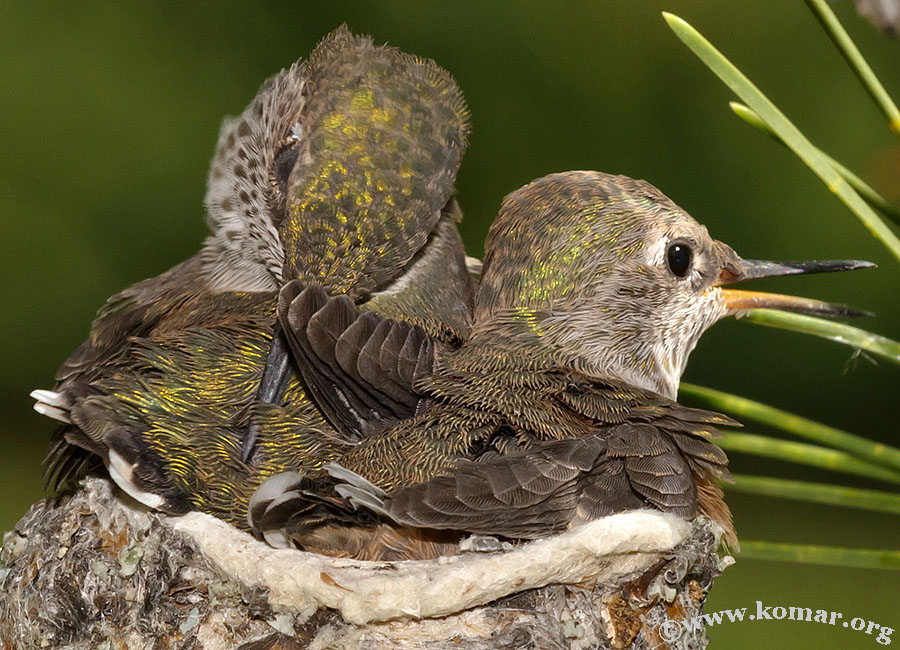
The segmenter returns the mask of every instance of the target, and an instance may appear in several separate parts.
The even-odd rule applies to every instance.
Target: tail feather
[[[29,394],[36,402],[33,407],[36,412],[66,424],[71,424],[71,419],[69,415],[70,403],[63,393],[50,390],[36,389]]]

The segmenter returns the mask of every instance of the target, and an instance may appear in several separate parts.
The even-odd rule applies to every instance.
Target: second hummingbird
[[[472,533],[518,539],[546,536],[621,510],[652,508],[690,518],[702,513],[721,524],[730,543],[737,543],[730,514],[717,482],[730,480],[726,456],[714,443],[720,426],[737,424],[722,415],[681,406],[675,401],[680,377],[700,336],[719,319],[761,307],[838,317],[861,315],[851,308],[810,299],[731,289],[732,283],[765,277],[848,270],[873,266],[859,261],[774,262],[743,259],[649,183],[595,172],[566,172],[541,178],[507,196],[489,233],[470,335],[459,348],[449,348],[412,325],[360,313],[345,296],[329,296],[322,288],[290,282],[281,292],[279,317],[305,379],[329,397],[322,409],[345,434],[367,432],[359,444],[325,468],[334,479],[332,483],[296,472],[276,476],[261,486],[250,503],[252,527],[271,542],[315,548],[325,525],[383,537],[388,526],[396,537],[423,541],[416,557],[453,551],[453,539]],[[415,406],[415,416],[401,419],[392,416],[397,403]]]
[[[416,323],[437,340],[452,344],[467,336],[471,314],[471,287],[456,223],[461,215],[453,197],[456,172],[466,146],[469,115],[460,91],[448,73],[427,59],[411,56],[340,28],[321,42],[310,57],[268,79],[247,110],[224,123],[211,167],[205,201],[211,233],[199,254],[155,278],[141,282],[108,299],[86,340],[60,368],[55,389],[34,391],[37,411],[62,422],[46,459],[48,482],[55,487],[102,463],[120,488],[146,505],[174,514],[198,509],[245,528],[248,501],[257,485],[273,474],[293,468],[313,473],[351,447],[357,438],[343,436],[324,419],[298,376],[276,324],[277,291],[290,280],[319,284],[333,292],[346,293],[364,310]]]

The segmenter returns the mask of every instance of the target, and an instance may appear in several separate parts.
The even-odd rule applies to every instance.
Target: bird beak
[[[748,309],[767,308],[798,313],[841,318],[868,316],[873,315],[841,304],[830,303],[813,299],[778,294],[730,289],[722,289],[722,297],[730,316]],[[722,286],[747,280],[780,276],[843,271],[876,267],[872,262],[856,260],[842,260],[783,262],[738,259],[735,264],[727,263],[714,286]]]

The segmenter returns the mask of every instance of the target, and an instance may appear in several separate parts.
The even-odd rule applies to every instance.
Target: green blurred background
[[[815,143],[871,181],[884,195],[900,200],[900,145],[803,2],[647,1],[642,2],[514,3],[411,1],[375,3],[79,3],[62,10],[40,3],[6,0],[0,6],[4,34],[0,42],[0,238],[7,250],[0,260],[4,288],[0,392],[5,408],[0,456],[0,530],[11,528],[32,501],[41,497],[40,460],[53,424],[31,411],[30,389],[51,386],[55,369],[86,335],[94,312],[111,293],[160,272],[195,252],[205,233],[202,208],[206,171],[222,117],[241,112],[265,77],[308,53],[320,38],[341,23],[413,53],[433,58],[456,77],[472,109],[473,133],[458,179],[458,195],[466,215],[461,229],[471,255],[481,255],[483,238],[504,194],[540,175],[568,169],[594,169],[648,179],[745,256],[775,259],[846,257],[874,260],[881,268],[855,274],[774,280],[757,287],[846,302],[878,313],[863,326],[896,339],[900,330],[899,266],[796,158],[736,119],[725,106],[731,95],[668,30],[659,11],[671,11],[690,21],[752,78]],[[804,336],[728,321],[704,336],[684,378],[773,404],[876,439],[897,443],[898,369],[854,356],[850,349]],[[707,610],[765,604],[811,606],[900,628],[897,572],[824,568],[745,560],[728,570],[712,591]],[[897,549],[900,536],[896,518],[735,494],[728,497],[743,538]],[[775,621],[724,625],[710,631],[715,647],[874,647],[876,637],[838,627]],[[842,1],[835,9],[890,92],[900,99],[900,41],[887,39]],[[735,470],[878,487],[862,481],[734,454]]]

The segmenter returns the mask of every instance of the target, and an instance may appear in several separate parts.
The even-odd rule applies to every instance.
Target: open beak
[[[845,305],[830,303],[813,299],[770,293],[728,289],[722,289],[722,296],[730,315],[749,309],[767,308],[798,313],[841,318],[871,316],[868,312],[857,310]],[[841,260],[786,262],[741,259],[736,265],[729,264],[723,270],[714,286],[720,286],[753,279],[791,275],[834,272],[876,267],[872,262],[856,260]]]

